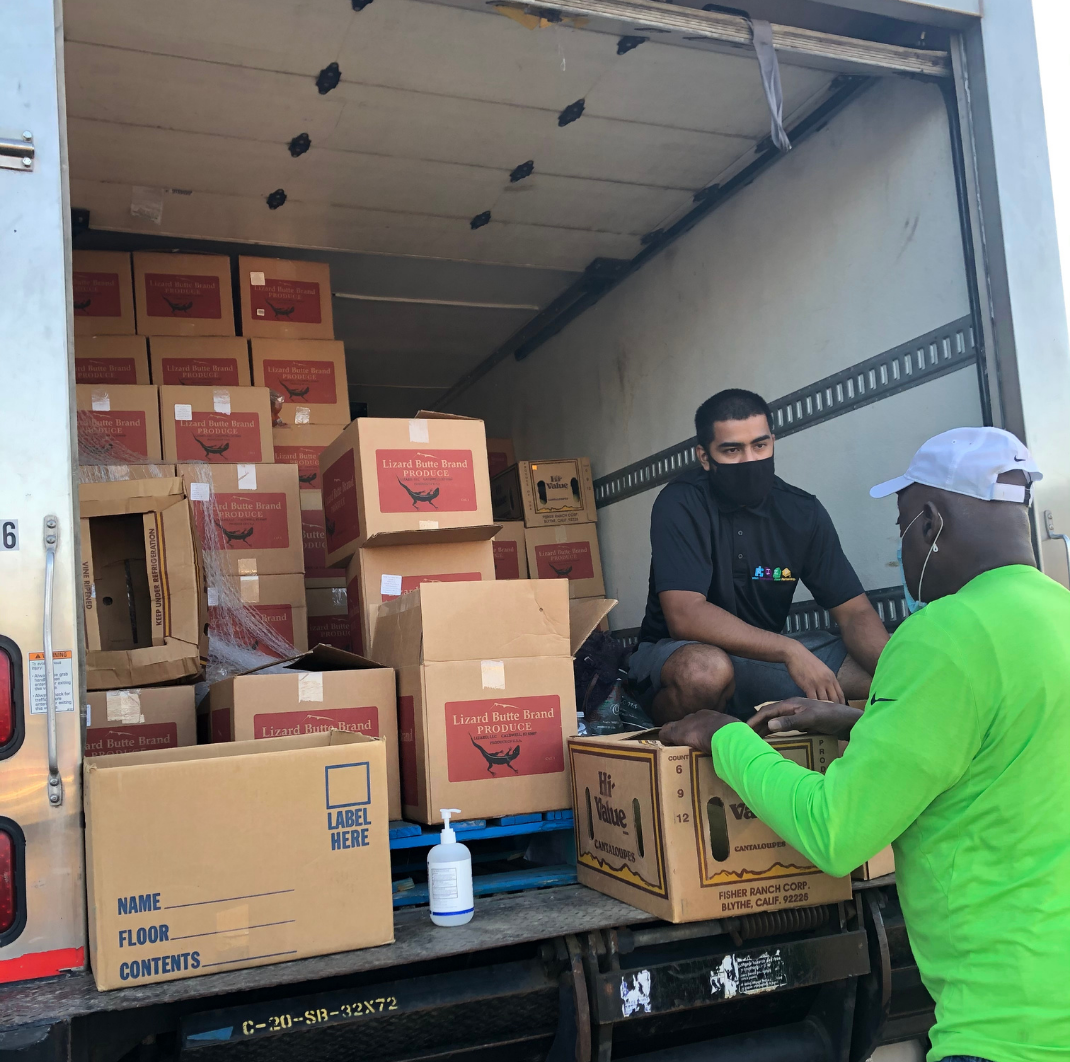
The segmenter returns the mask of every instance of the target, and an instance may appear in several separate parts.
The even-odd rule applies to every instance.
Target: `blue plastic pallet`
[[[482,819],[458,821],[452,824],[459,840],[466,842],[494,838],[556,831],[571,830],[573,825],[573,814],[570,809],[547,812],[508,816],[489,820]],[[390,849],[395,850],[433,846],[439,843],[441,827],[432,827],[398,820],[390,823]]]
[[[576,866],[567,864],[558,866],[534,868],[473,877],[473,892],[476,897],[509,892],[514,892],[577,883]],[[428,885],[420,884],[411,889],[393,894],[393,907],[415,906],[428,903]]]

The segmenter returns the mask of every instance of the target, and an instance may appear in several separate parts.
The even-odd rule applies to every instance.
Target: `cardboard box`
[[[88,712],[86,739],[84,753],[86,757],[192,746],[196,744],[195,687],[190,685],[89,692],[87,696]]]
[[[96,385],[78,384],[76,388],[77,426],[79,461],[88,464],[131,464],[162,461],[161,436],[157,389],[150,385]]]
[[[309,642],[312,647],[322,644],[360,655],[365,654],[359,624],[355,627],[351,624],[346,586],[323,587],[314,585],[318,580],[306,580],[306,597],[308,605],[308,620]],[[344,573],[338,573],[344,580]]]
[[[327,263],[239,256],[238,263],[243,334],[253,338],[332,340],[334,336],[329,267]]]
[[[75,250],[72,254],[72,275],[74,336],[135,335],[135,318],[130,252],[86,251]]]
[[[853,880],[869,881],[895,873],[894,853],[890,844],[853,872],[851,876]]]
[[[163,448],[166,461],[205,462],[216,464],[249,463],[273,463],[274,455],[271,437],[271,413],[268,389],[251,387],[221,388],[165,385],[160,387],[160,418]]]
[[[384,532],[466,527],[492,524],[483,421],[421,411],[414,420],[357,418],[320,455],[327,539],[327,564],[333,567],[345,561],[371,536]]]
[[[208,585],[209,638],[211,643],[219,639],[247,652],[258,652],[280,659],[289,659],[308,650],[306,595],[303,576],[299,574],[227,576],[219,578],[216,586]]]
[[[511,439],[505,438],[487,438],[487,444],[489,473],[492,478],[516,463],[513,443]]]
[[[272,434],[275,463],[298,464],[300,486],[303,491],[321,490],[319,456],[342,432],[342,426],[337,424],[278,425],[273,427]],[[317,507],[322,509],[322,503]]]
[[[350,423],[348,386],[344,345],[340,340],[279,340],[254,338],[251,343],[253,381],[258,386],[266,386],[279,398],[280,404],[276,406],[276,426],[343,425]]]
[[[305,577],[306,590],[311,589],[331,589],[338,588],[345,590],[346,582],[345,569],[325,569],[323,570],[310,572],[306,570]]]
[[[596,524],[571,524],[563,526],[528,528],[525,535],[529,577],[535,579],[568,579],[570,597],[602,597],[605,592]]]
[[[111,386],[116,385],[146,385],[150,383],[149,363],[145,338],[133,335],[80,336],[76,333],[74,348],[75,384]]]
[[[151,336],[232,336],[236,334],[234,324],[230,260],[227,256],[200,254],[180,254],[138,251],[133,254],[134,287],[136,304],[137,334]]]
[[[589,632],[585,622],[603,613],[593,610],[571,622],[566,586],[560,581],[428,583],[380,606],[372,657],[397,669],[403,806],[406,817],[424,823],[441,823],[440,808],[457,807],[465,819],[545,811],[570,806],[566,742],[577,729],[572,654],[576,637],[581,644]]]
[[[320,574],[334,570],[326,567],[326,537],[325,522],[321,498],[319,507],[314,508],[304,502],[309,494],[301,492],[301,511],[304,569],[306,576],[312,573]]]
[[[385,742],[336,731],[324,734],[91,758],[84,766],[86,865],[91,963],[98,990],[234,970],[388,943],[393,939]]]
[[[94,483],[126,481],[140,479],[174,478],[176,474],[175,465],[154,463],[132,464],[79,464],[78,469],[81,483]]]
[[[520,462],[494,477],[492,488],[494,518],[500,521],[522,520],[528,528],[597,522],[597,516],[590,462],[586,457],[550,461]]]
[[[682,747],[665,746],[653,739],[657,731],[573,739],[568,742],[571,763],[578,878],[581,883],[672,922],[687,922],[847,900],[852,895],[850,878],[830,878],[779,838],[747,808],[738,795],[713,773],[712,756]],[[819,734],[771,737],[770,744],[802,766],[822,771],[840,754],[836,740]]]
[[[150,479],[84,484],[79,487],[83,608],[86,642],[86,681],[88,690],[148,686],[199,677],[207,654],[207,603],[203,568],[196,540],[191,507],[184,494],[181,479]]]
[[[529,577],[528,563],[525,539],[525,529],[522,521],[512,521],[502,525],[502,529],[493,540],[495,575],[497,579],[525,579]]]
[[[357,655],[321,646],[288,662],[284,673],[238,675],[213,684],[210,689],[210,705],[213,742],[257,740],[341,730],[385,741],[389,819],[401,818],[395,673]]]
[[[209,567],[234,576],[303,574],[304,562],[298,470],[294,465],[258,464],[179,464],[178,470],[192,503],[199,537]]]
[[[158,385],[179,386],[246,387],[252,385],[248,344],[246,338],[234,336],[154,336],[148,341],[153,382]]]

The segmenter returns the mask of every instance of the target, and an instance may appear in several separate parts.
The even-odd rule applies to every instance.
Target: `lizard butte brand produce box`
[[[327,586],[315,585],[328,581],[324,578],[305,578],[308,612],[308,623],[309,641],[313,646],[320,644],[363,655],[364,648],[359,625],[353,626],[350,617],[346,586]],[[344,572],[338,571],[339,575],[344,579]]]
[[[135,320],[131,261],[129,252],[77,251],[72,252],[72,279],[74,332],[75,336],[130,335],[135,334]]]
[[[150,383],[149,363],[146,347],[146,338],[137,336],[80,336],[76,333],[74,348],[75,380],[76,384],[107,385],[146,385]]]
[[[254,338],[251,342],[253,380],[256,385],[268,387],[280,399],[275,423],[300,426],[335,424],[341,426],[349,423],[349,399],[344,346],[340,340],[275,340]]]
[[[394,672],[357,655],[319,644],[309,652],[268,669],[229,678],[210,686],[212,742],[253,740],[340,730],[384,740],[389,819],[401,818],[396,697]]]
[[[528,528],[596,522],[597,516],[590,462],[586,457],[550,461],[520,462],[494,477],[492,488],[494,518],[500,521],[522,520]]]
[[[133,252],[133,262],[138,334],[150,336],[235,336],[231,282],[230,260],[228,256],[147,252]]]
[[[487,438],[487,444],[489,473],[492,478],[515,463],[515,456],[513,443],[511,439],[503,438]]]
[[[245,387],[228,387],[160,386],[160,414],[163,448],[166,460],[180,462],[207,462],[213,464],[254,463],[274,463],[271,433],[271,415],[269,391],[265,388]]]
[[[272,433],[275,463],[298,464],[300,486],[303,491],[321,491],[319,462],[319,455],[341,434],[343,427],[339,424],[299,424],[273,427]],[[321,504],[316,507],[323,509]]]
[[[240,256],[238,260],[241,299],[243,334],[255,338],[298,340],[333,340],[334,336],[329,267],[327,263]]]
[[[406,818],[425,823],[441,823],[440,807],[460,806],[473,818],[529,813],[568,807],[571,798],[565,746],[577,728],[572,653],[613,602],[604,602],[571,625],[567,587],[560,581],[427,583],[380,607],[372,656],[397,670],[403,806]]]
[[[89,692],[87,696],[88,711],[85,757],[191,746],[196,744],[195,688],[191,685]]]
[[[492,542],[493,548],[495,575],[497,579],[525,579],[529,577],[527,553],[525,539],[525,528],[522,521],[512,521],[504,524]]]
[[[98,990],[177,979],[374,946],[393,940],[385,742],[358,734],[335,732],[90,758],[84,765],[86,864],[91,962]]]
[[[605,592],[596,524],[573,524],[564,526],[532,528],[526,529],[525,538],[530,577],[537,579],[568,579],[570,597],[601,597]]]
[[[297,468],[293,465],[233,464],[224,465],[182,464],[177,467],[193,506],[201,546],[217,568],[228,574],[246,576],[304,573],[304,561]]]
[[[491,580],[495,579],[493,549],[490,539],[496,531],[496,524],[479,527],[444,530],[386,533],[375,536],[351,559],[347,569],[347,587],[351,627],[360,630],[362,645],[370,648],[373,639],[376,615],[380,604],[428,582],[459,582]]]
[[[568,743],[571,763],[578,881],[671,922],[686,922],[847,900],[851,895],[850,878],[833,878],[823,873],[755,817],[739,796],[714,774],[712,756],[682,747],[665,746],[656,741],[656,730],[647,733],[575,738]],[[770,745],[807,769],[822,771],[840,754],[836,739],[820,735],[782,736],[769,739]]]
[[[81,566],[86,647],[86,680],[88,689],[113,689],[154,685],[200,676],[207,653],[207,606],[203,568],[193,525],[193,515],[179,478],[154,478],[114,482],[86,483],[79,487],[81,527]]]
[[[338,566],[371,536],[384,532],[466,527],[492,524],[484,423],[479,420],[422,411],[413,420],[357,418],[321,454],[320,463],[327,541],[327,565]]]
[[[235,647],[238,651],[257,652],[280,659],[292,657],[295,651],[304,652],[308,650],[306,597],[303,576],[299,574],[275,575],[237,575],[219,577],[217,586],[208,586],[209,637],[212,643],[219,639]]]
[[[76,388],[77,432],[80,462],[88,464],[130,464],[159,462],[162,458],[157,388],[150,385],[100,385],[79,384]]]
[[[159,385],[182,386],[218,386],[229,387],[250,386],[252,382],[249,358],[248,341],[242,337],[228,336],[181,337],[169,336],[154,336],[149,341],[150,359],[153,382]]]

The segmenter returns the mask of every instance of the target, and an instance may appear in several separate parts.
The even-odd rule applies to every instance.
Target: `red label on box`
[[[493,555],[496,579],[520,579],[518,543],[514,540],[493,541]]]
[[[554,773],[564,770],[560,697],[556,695],[541,695],[498,700],[447,701],[444,705],[448,778],[454,782]]]
[[[538,578],[566,578],[570,580],[594,579],[593,558],[590,543],[585,541],[576,541],[543,545],[534,547]]]
[[[337,401],[335,364],[330,361],[298,360],[264,360],[263,365],[264,385],[272,389],[285,400],[301,404],[333,404]]]
[[[488,457],[489,475],[492,477],[509,467],[508,456],[504,451],[488,451]]]
[[[266,283],[262,285],[250,285],[250,299],[251,315],[254,319],[284,323],[321,323],[320,284],[314,281],[290,280],[265,277]]]
[[[182,319],[222,319],[220,283],[218,276],[148,273],[144,276],[145,296],[145,314],[151,317],[170,317]]]
[[[168,385],[203,386],[222,385],[241,386],[237,360],[233,358],[191,357],[165,357],[160,360],[161,379],[153,383]]]
[[[245,651],[262,653],[270,657],[281,658],[290,656],[294,651],[294,634],[292,608],[291,604],[251,604],[243,602],[240,608],[209,607],[210,639],[228,642]],[[263,625],[285,642],[285,646],[272,645],[264,636]]]
[[[173,722],[92,727],[86,730],[85,756],[105,755],[144,751],[161,748],[171,748],[178,747],[177,723]]]
[[[255,412],[239,412],[228,414],[193,411],[191,421],[175,420],[176,448],[178,461],[221,463],[261,463],[262,455],[259,414]]]
[[[417,759],[415,737],[415,712],[413,696],[398,696],[398,709],[399,749],[402,801],[403,805],[414,806],[418,804]]]
[[[348,615],[308,616],[308,639],[310,647],[321,643],[359,654],[363,652],[359,625],[351,627]]]
[[[80,271],[73,271],[73,313],[79,317],[122,317],[119,274]]]
[[[473,460],[471,450],[419,450],[411,449],[376,450],[376,463],[379,492],[379,509],[381,513],[450,511],[473,511],[477,508]]]
[[[275,462],[293,464],[298,465],[300,488],[309,490],[319,489],[319,456],[326,447],[302,445],[292,446],[282,446],[275,444],[274,449]]]
[[[323,510],[301,510],[304,566],[306,573],[313,569],[326,569],[326,534]]]
[[[75,384],[137,384],[136,359],[124,357],[75,357]]]
[[[482,575],[478,572],[468,572],[464,573],[457,573],[418,575],[403,576],[401,583],[401,594],[412,590],[425,583],[464,581],[482,581]],[[401,595],[383,594],[383,600],[393,599]]]
[[[235,493],[212,493],[212,503],[194,503],[203,548],[211,550],[251,550],[284,549],[289,548],[287,500],[285,493],[260,493],[246,491]],[[206,525],[206,509],[211,513],[212,525]]]
[[[354,451],[348,448],[323,474],[323,495],[326,538],[328,551],[334,551],[359,536],[360,529],[358,503],[355,479]]]
[[[146,413],[139,411],[118,411],[102,412],[90,410],[77,410],[78,442],[81,459],[91,458],[90,463],[125,463],[148,460]]]
[[[230,725],[230,709],[217,709],[211,712],[211,732],[212,742],[220,742],[232,740]]]
[[[362,734],[368,737],[379,737],[379,718],[377,706],[364,706],[275,713],[254,714],[254,739],[322,733],[333,729]]]

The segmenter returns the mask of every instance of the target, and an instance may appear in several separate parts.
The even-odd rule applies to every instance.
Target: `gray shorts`
[[[791,677],[785,664],[756,660],[730,655],[735,675],[735,692],[725,709],[743,720],[749,718],[758,704],[802,695],[802,691]],[[662,639],[656,642],[641,642],[628,660],[629,677],[647,709],[661,686],[661,670],[671,655],[684,646],[699,643],[685,640]],[[827,631],[811,631],[789,636],[799,641],[836,675],[847,656],[847,649],[839,636]]]

